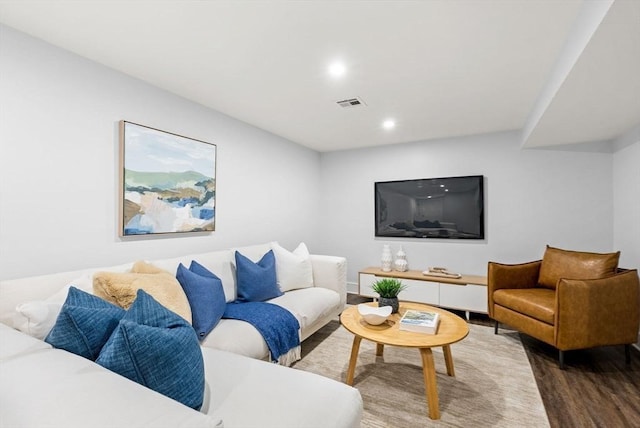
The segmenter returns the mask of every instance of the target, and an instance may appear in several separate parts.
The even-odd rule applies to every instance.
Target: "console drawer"
[[[377,298],[378,294],[374,292],[371,288],[372,284],[376,282],[377,278],[375,275],[369,274],[359,273],[359,295],[369,297],[373,297]]]
[[[487,287],[476,285],[453,285],[440,283],[440,305],[445,307],[480,313],[487,313]]]
[[[402,279],[403,284],[407,285],[407,288],[401,292],[398,296],[400,300],[437,305],[439,304],[439,287],[437,282]]]

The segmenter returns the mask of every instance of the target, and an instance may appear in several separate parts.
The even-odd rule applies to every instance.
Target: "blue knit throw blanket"
[[[240,320],[252,324],[262,335],[269,349],[272,361],[287,366],[300,359],[300,349],[299,322],[289,311],[277,305],[265,302],[233,302],[227,303],[223,318]]]

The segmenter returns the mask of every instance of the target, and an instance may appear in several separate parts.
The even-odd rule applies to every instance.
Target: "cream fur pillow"
[[[192,323],[192,316],[191,309],[186,296],[175,276],[152,265],[144,262],[137,262],[129,273],[100,272],[95,273],[93,279],[93,288],[94,294],[125,309],[129,308],[135,300],[138,288],[144,290],[163,306],[181,316],[190,323]]]
[[[150,263],[143,261],[136,261],[133,265],[130,272],[137,273],[144,273],[148,274],[165,273],[170,274],[170,272],[164,270]]]

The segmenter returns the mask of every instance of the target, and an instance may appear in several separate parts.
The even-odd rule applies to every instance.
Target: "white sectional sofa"
[[[29,302],[38,309],[30,316],[41,319],[52,316],[43,312],[59,310],[70,284],[86,288],[93,274],[99,271],[124,272],[132,268],[129,264],[0,281],[0,323],[0,362],[0,427],[76,426],[91,427],[120,427],[192,427],[355,427],[359,426],[362,414],[362,401],[358,391],[346,385],[323,377],[263,361],[269,357],[267,345],[258,331],[245,321],[222,319],[201,344],[206,380],[205,399],[200,412],[196,411],[110,371],[91,361],[60,349],[55,349],[35,336],[43,335],[37,323],[21,314],[16,308],[29,309]],[[342,257],[310,255],[313,277],[313,286],[291,290],[269,301],[289,310],[299,322],[302,341],[338,315],[346,305],[346,261]],[[147,261],[155,266],[174,273],[180,263],[186,265],[195,260],[220,277],[228,303],[236,299],[236,282],[233,259],[235,250],[256,261],[275,244],[268,243],[255,246],[189,255],[177,258]]]

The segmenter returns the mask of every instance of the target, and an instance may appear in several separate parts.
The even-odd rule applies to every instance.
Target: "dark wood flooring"
[[[558,366],[558,351],[553,347],[521,333],[520,336],[524,347],[552,428],[595,427],[611,428],[626,427],[640,427],[640,351],[631,347],[631,363],[627,366],[623,346],[607,347],[565,352],[565,370],[560,370]],[[471,314],[469,322],[477,324],[493,326],[493,321],[483,314]],[[372,300],[349,294],[348,302],[354,304]],[[499,331],[509,328],[501,325]]]
[[[625,364],[624,346],[606,347],[565,352],[565,371],[558,368],[558,351],[553,347],[521,333],[521,339],[528,356],[550,423],[551,427],[640,427],[640,351],[632,347],[630,365]]]

